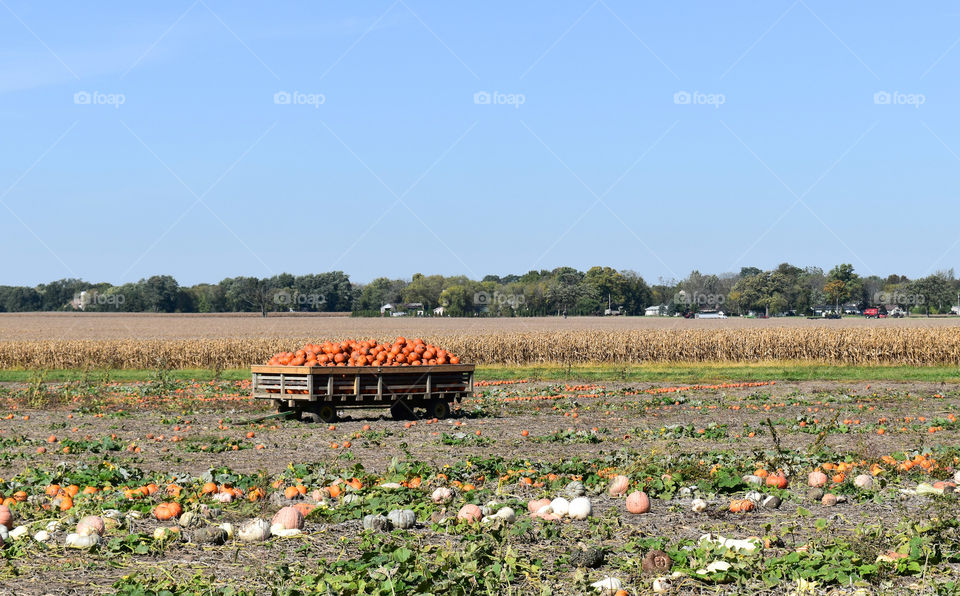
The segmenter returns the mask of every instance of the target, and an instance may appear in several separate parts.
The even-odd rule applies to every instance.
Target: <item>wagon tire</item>
[[[330,404],[321,404],[313,409],[307,410],[306,409],[301,412],[301,420],[314,423],[331,423],[336,421],[338,417],[336,408]]]
[[[395,401],[390,408],[390,412],[393,419],[399,421],[414,419],[414,414],[411,408],[403,401]]]
[[[447,400],[441,399],[432,399],[428,405],[428,417],[435,418],[440,420],[445,419],[449,416],[451,411],[450,404]]]

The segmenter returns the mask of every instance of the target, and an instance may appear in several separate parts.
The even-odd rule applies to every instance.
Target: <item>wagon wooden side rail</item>
[[[305,420],[330,422],[336,419],[339,411],[348,408],[390,408],[392,416],[399,420],[413,418],[414,408],[426,408],[428,418],[446,418],[455,404],[463,398],[472,394],[475,366],[470,364],[400,367],[396,366],[378,367],[280,366],[252,365],[252,397],[273,400],[279,411],[295,411]]]

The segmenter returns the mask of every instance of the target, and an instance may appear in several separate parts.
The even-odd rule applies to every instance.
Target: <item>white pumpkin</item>
[[[240,528],[237,533],[238,538],[242,541],[247,542],[258,542],[267,540],[270,535],[270,523],[263,519],[257,518],[244,523]]]
[[[234,538],[235,529],[232,523],[224,523],[219,526],[226,532],[228,540]]]
[[[84,549],[88,549],[98,544],[100,539],[99,535],[95,534],[84,536],[75,533],[71,533],[66,537],[65,546],[71,548]]]
[[[436,504],[440,504],[449,502],[453,497],[453,492],[450,488],[444,487],[437,487],[433,492],[431,496],[432,501]]]
[[[591,587],[596,588],[603,596],[614,596],[618,591],[622,589],[622,582],[617,578],[607,577],[591,584]]]
[[[569,512],[570,502],[566,499],[562,497],[558,497],[551,501],[550,505],[552,512],[559,516],[563,517]]]
[[[588,497],[578,497],[570,501],[567,514],[571,519],[578,520],[584,520],[592,515],[592,505]]]
[[[691,501],[691,510],[697,513],[700,513],[706,510],[708,504],[702,499],[698,498]]]
[[[669,578],[661,577],[653,580],[652,588],[655,593],[661,593],[668,592],[672,590],[672,584]]]
[[[49,541],[51,537],[50,533],[44,530],[42,530],[37,532],[34,536],[34,540],[41,543]]]
[[[302,533],[300,529],[294,528],[290,529],[286,529],[283,525],[279,524],[275,524],[271,526],[270,531],[274,536],[283,537],[290,537],[298,535]]]

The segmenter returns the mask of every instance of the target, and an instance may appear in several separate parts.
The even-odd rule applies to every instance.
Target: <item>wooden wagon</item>
[[[273,400],[279,411],[296,411],[303,420],[330,422],[336,419],[340,410],[351,408],[389,408],[394,419],[401,420],[414,418],[414,408],[424,408],[428,418],[446,418],[461,399],[472,394],[475,366],[471,364],[447,364],[431,366],[339,367],[321,366],[279,366],[257,365],[252,367],[252,397]]]

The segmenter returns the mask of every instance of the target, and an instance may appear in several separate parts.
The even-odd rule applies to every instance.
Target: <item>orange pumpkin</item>
[[[778,474],[772,474],[766,477],[766,485],[772,487],[781,489],[785,489],[788,485],[788,481],[784,475]]]
[[[293,507],[299,511],[301,515],[305,517],[311,513],[316,507],[316,506],[305,502],[301,502],[294,505]]]
[[[740,499],[731,501],[730,507],[730,511],[734,513],[744,513],[755,510],[755,504],[752,500],[748,499]]]
[[[166,502],[158,505],[153,512],[154,517],[161,521],[165,521],[179,517],[182,512],[182,508],[177,502]]]
[[[74,503],[72,498],[66,495],[57,498],[59,501],[58,505],[61,512],[67,511],[73,508]]]

